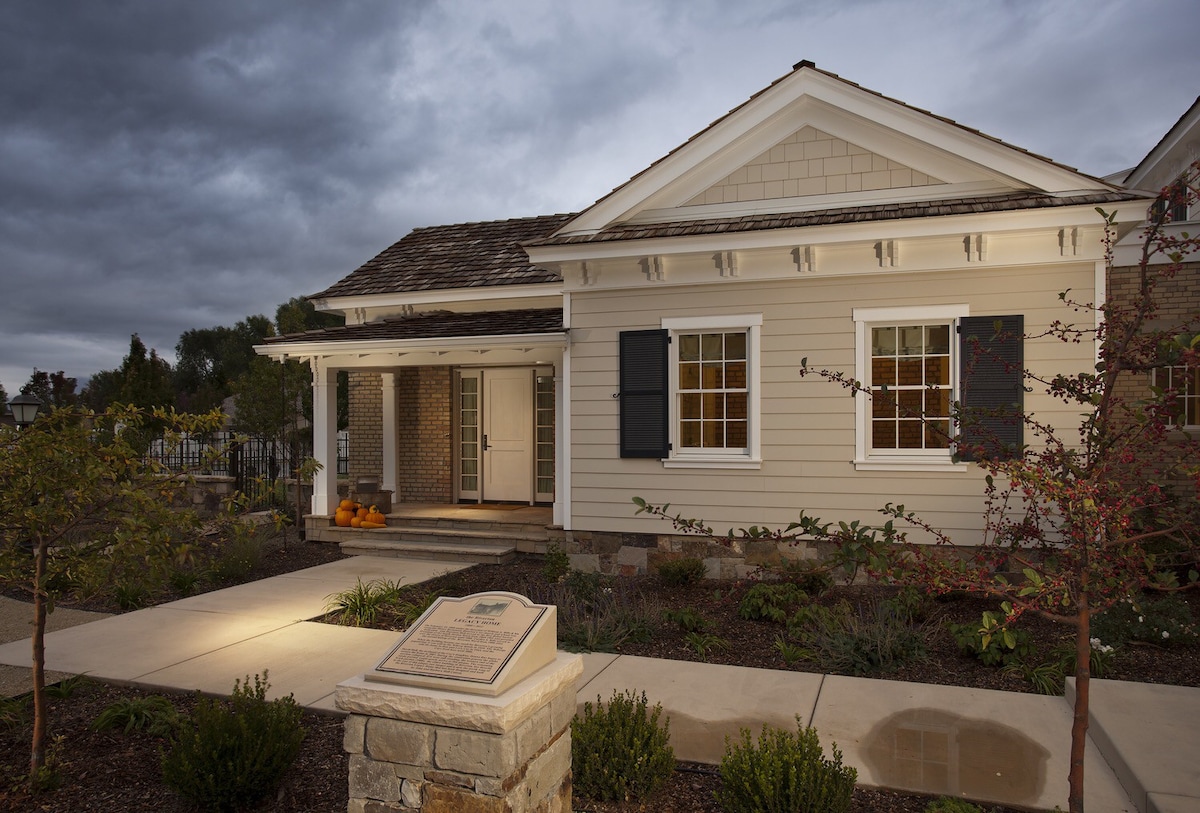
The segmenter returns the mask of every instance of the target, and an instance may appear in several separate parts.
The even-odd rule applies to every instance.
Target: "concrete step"
[[[457,541],[446,539],[430,541],[372,538],[360,534],[358,537],[341,542],[339,546],[342,552],[349,555],[420,559],[453,562],[503,564],[515,558],[517,551],[516,544]]]

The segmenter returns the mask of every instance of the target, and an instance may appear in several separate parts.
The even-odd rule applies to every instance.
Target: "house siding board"
[[[1093,262],[1016,268],[962,269],[944,272],[879,274],[866,283],[862,278],[813,278],[784,282],[774,281],[578,293],[572,297],[572,525],[575,529],[668,534],[661,521],[634,516],[631,500],[634,495],[708,521],[721,530],[752,524],[786,525],[801,508],[830,520],[879,520],[878,507],[897,501],[972,542],[979,541],[982,511],[982,473],[977,469],[949,472],[896,472],[856,471],[853,465],[855,426],[851,395],[840,385],[813,376],[799,377],[800,359],[806,356],[812,367],[855,372],[853,308],[966,303],[973,314],[1024,313],[1026,330],[1034,334],[1057,318],[1071,318],[1056,295],[1068,287],[1085,299],[1091,294],[1095,271]],[[618,390],[618,335],[622,330],[657,329],[661,318],[761,312],[761,409],[763,461],[760,469],[664,469],[658,460],[620,459],[616,401],[610,396]],[[1043,347],[1054,340],[1027,342],[1026,363],[1042,373],[1087,369],[1091,363],[1090,347]],[[1069,429],[1076,419],[1072,411],[1037,393],[1027,395],[1026,405],[1050,423]]]

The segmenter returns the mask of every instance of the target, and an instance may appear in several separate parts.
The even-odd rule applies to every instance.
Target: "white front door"
[[[532,503],[534,499],[534,370],[530,368],[490,368],[479,370],[462,370],[463,391],[474,390],[478,392],[478,473],[478,492],[466,487],[466,477],[460,492],[462,497],[487,501]],[[464,425],[469,419],[465,410],[460,414]],[[467,463],[468,451],[463,447],[463,463]]]

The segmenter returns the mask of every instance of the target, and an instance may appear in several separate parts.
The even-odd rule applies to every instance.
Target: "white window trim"
[[[763,318],[760,314],[723,315],[696,317],[665,317],[661,319],[661,328],[668,331],[671,339],[669,358],[669,411],[671,454],[662,460],[663,468],[702,468],[761,469],[761,398],[760,337]],[[712,450],[686,451],[681,449],[678,438],[679,430],[677,411],[678,381],[678,349],[677,334],[704,331],[727,331],[742,329],[747,331],[747,437],[748,447],[745,453],[717,453]]]
[[[1200,430],[1200,425],[1194,424],[1171,424],[1167,431],[1180,432],[1184,432],[1193,434]],[[1153,368],[1150,372],[1150,382],[1152,386],[1161,387],[1162,385],[1158,383],[1158,372],[1165,367],[1170,367],[1176,369],[1187,370],[1187,366],[1177,365],[1164,365],[1164,367]],[[1186,396],[1180,396],[1180,400],[1184,405],[1186,414]],[[1195,398],[1200,398],[1200,394],[1192,397]]]
[[[872,324],[880,322],[909,322],[915,324],[943,321],[952,323],[951,343],[952,401],[959,393],[958,363],[957,320],[970,315],[969,305],[965,304],[902,307],[856,308],[851,311],[855,326],[855,382],[869,382],[871,365],[869,329]],[[918,453],[872,453],[869,449],[868,439],[870,431],[870,396],[860,392],[855,396],[855,451],[854,464],[857,471],[873,471],[927,472],[932,471],[963,472],[969,470],[969,463],[952,461],[950,450]]]

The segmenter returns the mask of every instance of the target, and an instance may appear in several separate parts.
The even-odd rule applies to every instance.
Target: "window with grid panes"
[[[870,442],[872,451],[882,453],[949,449],[952,436],[950,409],[953,389],[952,362],[952,326],[948,323],[935,324],[878,324],[870,326],[870,389],[871,393]]]
[[[677,409],[678,443],[681,451],[696,450],[746,452],[748,445],[748,416],[747,339],[746,330],[723,332],[677,333]]]
[[[1153,371],[1153,385],[1165,391],[1170,391],[1174,396],[1174,406],[1172,414],[1176,425],[1180,427],[1193,427],[1200,426],[1200,368],[1192,368],[1177,366],[1159,368]]]

